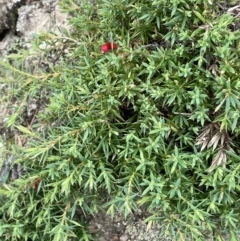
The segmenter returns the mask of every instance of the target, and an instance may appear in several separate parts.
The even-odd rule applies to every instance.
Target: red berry
[[[41,181],[41,179],[37,179],[33,184],[33,188],[36,189],[38,189],[38,187]]]
[[[105,44],[101,46],[101,52],[104,53],[109,51],[110,50],[115,50],[119,47],[118,46],[116,43],[112,43],[109,42],[105,43]]]

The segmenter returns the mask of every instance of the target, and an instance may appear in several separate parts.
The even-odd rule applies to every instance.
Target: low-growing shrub
[[[239,72],[240,67],[239,42],[239,18],[235,12],[236,0],[228,4],[224,1],[198,0],[144,0],[80,1],[66,0],[61,2],[63,10],[69,13],[74,32],[59,37],[49,32],[36,38],[32,50],[9,56],[9,60],[1,62],[2,80],[8,83],[9,89],[2,100],[17,100],[14,114],[8,117],[6,125],[17,133],[15,143],[11,143],[8,154],[14,155],[15,163],[22,164],[23,170],[21,177],[13,181],[9,180],[2,184],[0,192],[1,198],[1,210],[0,233],[4,240],[49,240],[54,241],[91,239],[84,222],[84,216],[94,214],[101,210],[113,216],[118,210],[126,216],[139,209],[146,209],[150,215],[146,220],[150,225],[160,221],[163,225],[163,235],[176,240],[206,240],[211,233],[218,240],[224,240],[224,231],[229,233],[229,240],[238,240],[237,233],[239,229],[240,191],[239,123],[240,109],[239,93],[240,89]],[[40,105],[28,121],[23,120],[24,107],[34,100]],[[59,57],[56,62],[48,60],[50,55]]]

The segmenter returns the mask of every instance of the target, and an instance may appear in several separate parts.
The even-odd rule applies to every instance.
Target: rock
[[[128,241],[128,235],[124,234],[120,237],[120,241]]]
[[[23,36],[24,40],[27,41],[33,36],[43,31],[47,31],[51,30],[55,32],[59,32],[57,28],[68,28],[67,19],[67,15],[62,13],[58,4],[56,0],[52,1],[46,1],[46,0],[42,2],[44,3],[42,8],[38,4],[22,6],[19,10],[19,17],[17,22],[16,29],[17,33],[21,36]]]
[[[44,31],[52,31],[56,33],[60,34],[59,29],[70,29],[68,22],[67,14],[62,13],[57,0],[42,0],[38,1],[30,0],[0,0],[0,55],[6,54],[11,44],[20,40],[24,43],[29,42],[33,36],[40,33]],[[30,45],[24,45],[24,47],[30,48]]]
[[[57,0],[0,0],[0,57],[5,55],[12,51],[16,52],[19,48],[31,48],[31,44],[29,44],[33,36],[44,31],[48,32],[52,31],[59,35],[62,33],[58,30],[62,28],[66,29],[70,29],[67,18],[67,14],[62,13]],[[1,159],[0,160],[0,183],[4,182],[8,177],[11,181],[19,178],[23,171],[21,165],[17,164],[13,164],[15,158],[12,156],[3,156],[3,152],[0,152]],[[14,136],[16,138],[18,134],[10,132],[4,125],[9,115],[16,109],[16,105],[19,105],[18,100],[16,100],[10,104],[6,102],[1,102],[0,107],[0,145],[2,145]],[[27,123],[20,123],[25,126],[34,121],[34,116],[39,107],[33,104],[40,99],[31,99],[28,104],[29,109],[22,113],[24,116],[23,120]],[[0,84],[0,100],[7,91],[8,87],[7,84]],[[46,98],[41,96],[41,100]]]
[[[5,30],[9,30],[14,27],[15,21],[17,17],[17,6],[22,3],[23,3],[23,0],[0,0],[0,34]]]

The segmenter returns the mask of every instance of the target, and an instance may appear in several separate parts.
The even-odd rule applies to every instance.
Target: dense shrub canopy
[[[65,33],[61,38],[49,32],[37,38],[33,50],[10,56],[9,61],[1,62],[1,70],[12,89],[6,98],[17,98],[20,102],[14,114],[8,118],[7,126],[18,130],[19,138],[24,141],[11,144],[11,152],[25,170],[21,178],[7,181],[0,189],[1,206],[0,234],[7,240],[89,240],[90,236],[79,217],[97,212],[102,208],[113,216],[118,209],[126,216],[136,209],[143,208],[149,211],[148,224],[161,221],[164,225],[163,234],[177,240],[206,240],[206,235],[212,233],[220,241],[224,230],[230,233],[230,240],[236,240],[239,227],[240,194],[239,153],[239,123],[240,109],[239,92],[240,88],[239,73],[240,66],[239,43],[239,19],[232,8],[237,1],[226,4],[222,1],[200,0],[101,0],[96,2],[65,0],[62,4],[63,9],[71,15],[70,21],[74,29],[72,34]],[[37,96],[45,104],[34,117],[36,121],[23,124],[22,118],[23,106]],[[119,48],[102,53],[99,48],[106,42],[117,44]],[[40,69],[32,64],[37,57],[49,64],[48,68]],[[50,63],[49,54],[64,55],[56,64]]]

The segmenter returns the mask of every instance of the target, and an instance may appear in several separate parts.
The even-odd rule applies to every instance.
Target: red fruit
[[[112,43],[109,42],[105,43],[105,44],[101,46],[101,52],[104,53],[109,51],[110,50],[115,50],[119,47],[118,46],[116,43]]]
[[[38,189],[38,187],[41,181],[41,179],[37,179],[33,184],[33,188],[36,189]]]

